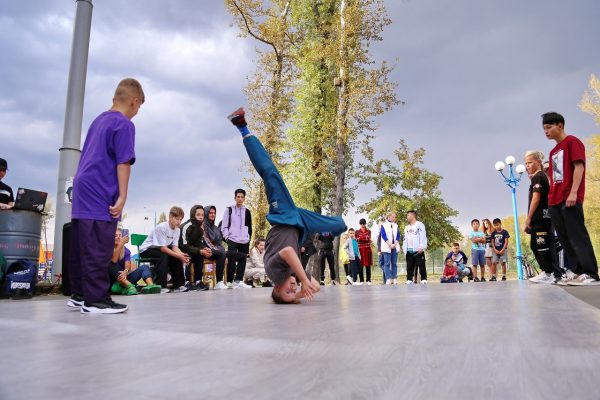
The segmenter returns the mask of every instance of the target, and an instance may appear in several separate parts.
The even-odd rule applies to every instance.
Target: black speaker
[[[70,250],[71,228],[71,221],[63,225],[62,242],[62,285],[61,289],[63,295],[67,296],[71,296],[70,280],[70,276],[69,272],[70,268]]]

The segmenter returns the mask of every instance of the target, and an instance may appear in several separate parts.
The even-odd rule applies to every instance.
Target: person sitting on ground
[[[243,108],[240,108],[227,117],[239,130],[243,138],[243,143],[251,162],[263,181],[269,206],[269,212],[266,218],[272,226],[266,238],[264,260],[266,273],[271,279],[274,285],[272,293],[272,298],[275,303],[285,304],[296,303],[302,298],[311,300],[320,289],[318,282],[303,270],[299,255],[299,248],[308,234],[319,232],[330,232],[334,235],[338,235],[347,229],[341,216],[324,216],[311,211],[296,207],[290,194],[279,172],[267,152],[258,139],[248,129]],[[301,290],[297,293],[297,280],[300,280]]]
[[[0,210],[11,209],[14,205],[15,201],[13,192],[11,187],[1,181],[6,175],[8,169],[6,160],[0,157]]]
[[[250,251],[247,267],[244,274],[244,281],[248,280],[253,286],[257,286],[259,282],[265,287],[271,286],[268,282],[264,266],[265,239],[261,238],[257,238],[254,242],[251,250]]]
[[[452,244],[452,250],[447,254],[446,259],[449,258],[453,260],[454,264],[457,268],[458,273],[460,282],[465,277],[471,277],[472,271],[471,273],[471,268],[468,267],[468,258],[464,252],[460,248],[460,244],[456,242]]]
[[[191,265],[186,269],[185,274],[186,282],[189,282],[189,286],[191,290],[199,290],[204,291],[209,289],[202,283],[203,273],[203,260],[212,257],[212,251],[205,242],[203,226],[204,218],[204,208],[200,205],[194,205],[190,211],[190,219],[181,226],[182,232],[185,226],[185,233],[180,236],[179,247],[190,256],[190,260],[193,264],[194,274],[192,278],[191,269]]]
[[[458,270],[454,262],[451,257],[447,257],[445,261],[445,267],[444,265],[443,275],[441,278],[441,283],[455,283],[459,281]]]
[[[358,246],[358,243],[355,237],[355,231],[352,227],[348,231],[348,238],[344,245],[344,249],[347,253],[349,258],[350,270],[351,275],[346,276],[348,282],[352,285],[361,285],[364,283],[362,281],[358,282],[358,277],[359,271],[361,267],[361,257]]]
[[[167,273],[171,274],[174,292],[185,292],[189,290],[185,285],[183,265],[189,264],[190,259],[188,255],[182,252],[179,248],[180,224],[184,216],[184,211],[179,207],[175,206],[170,209],[168,220],[155,226],[155,227],[140,247],[140,257],[154,259],[156,266],[156,277],[155,282],[160,285],[163,289],[167,289]]]
[[[206,259],[215,261],[216,267],[216,277],[217,283],[214,288],[219,290],[231,288],[224,281],[224,274],[226,254],[223,244],[223,239],[221,231],[215,222],[216,220],[216,207],[211,205],[204,208],[205,212],[204,214],[205,218],[203,225],[205,241],[211,251],[212,255]]]
[[[154,284],[149,267],[145,263],[136,268],[136,264],[131,262],[131,251],[124,246],[129,242],[129,238],[128,234],[124,235],[122,227],[118,226],[115,236],[115,244],[112,258],[109,264],[109,274],[111,286],[111,292],[114,294],[137,295],[136,283],[141,279],[147,284],[140,290],[144,294],[154,294],[162,292],[160,286]]]

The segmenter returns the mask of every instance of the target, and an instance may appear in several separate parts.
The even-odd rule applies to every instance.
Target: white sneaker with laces
[[[565,286],[569,285],[569,282],[577,278],[578,276],[570,270],[567,270],[565,275],[557,282],[557,285]]]
[[[546,284],[552,284],[554,281],[552,275],[545,272],[541,272],[540,274],[536,276],[529,279],[529,281],[533,283]]]
[[[408,285],[413,285],[414,284],[412,280],[407,280],[406,283]]]
[[[427,280],[422,280],[421,283],[422,285],[426,285],[427,284]]]
[[[349,284],[352,285],[354,284],[353,280],[351,276],[347,275],[346,278]]]
[[[580,277],[575,278],[568,282],[568,285],[573,286],[589,286],[600,285],[600,282],[586,274],[582,274],[578,276]]]
[[[232,289],[235,288],[235,287],[232,282],[227,282],[226,286],[227,286],[228,289]]]
[[[239,281],[235,287],[234,285],[234,287],[242,289],[251,289],[252,287],[253,286],[249,285],[242,281]]]
[[[223,290],[228,289],[228,286],[222,281],[221,281],[217,283],[215,287],[215,290]]]

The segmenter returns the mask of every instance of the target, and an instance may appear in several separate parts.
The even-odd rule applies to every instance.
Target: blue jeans
[[[331,232],[335,237],[346,230],[346,225],[340,216],[325,216],[311,211],[296,207],[282,177],[266,151],[257,137],[251,135],[244,138],[243,142],[251,162],[264,183],[269,208],[269,212],[266,217],[271,225],[287,225],[297,227],[300,231],[300,243],[304,242],[306,236],[312,233],[323,232]]]
[[[384,276],[384,280],[391,279],[397,279],[397,260],[398,254],[396,250],[392,250],[391,253],[382,252],[384,263],[383,268]]]

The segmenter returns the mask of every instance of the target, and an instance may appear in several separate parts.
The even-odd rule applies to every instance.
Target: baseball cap
[[[7,163],[5,159],[1,158],[0,159],[0,168],[8,169],[7,168]]]

